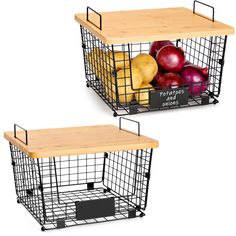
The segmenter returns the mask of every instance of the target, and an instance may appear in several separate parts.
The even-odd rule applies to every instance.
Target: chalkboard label
[[[75,202],[76,210],[76,219],[78,220],[82,220],[96,218],[112,216],[116,215],[115,214],[115,202],[114,197],[112,197],[110,198],[98,199],[81,201],[77,201]]]
[[[175,106],[179,106],[188,104],[188,100],[189,96],[188,88],[175,88],[177,89],[150,91],[150,108],[152,109],[170,107]]]

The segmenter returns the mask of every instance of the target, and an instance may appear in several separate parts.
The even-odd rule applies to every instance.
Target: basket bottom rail
[[[193,97],[189,97],[188,100],[187,104],[182,105],[178,105],[168,106],[160,108],[152,108],[143,106],[143,107],[131,102],[130,104],[123,104],[121,103],[117,104],[117,102],[108,102],[105,93],[101,92],[97,85],[98,81],[93,81],[96,83],[93,83],[89,82],[89,87],[90,87],[96,92],[98,96],[100,96],[105,103],[109,106],[114,113],[112,114],[116,117],[117,116],[132,115],[140,113],[156,111],[161,111],[170,109],[185,108],[206,105],[215,104],[219,103],[219,102],[216,96],[214,96],[211,92],[207,91],[202,94],[199,96]]]
[[[77,190],[64,192],[60,192],[60,203],[56,202],[57,196],[57,192],[44,194],[44,199],[46,211],[46,218],[43,218],[43,211],[37,213],[42,216],[40,222],[37,217],[32,210],[26,203],[29,199],[26,201],[21,197],[20,202],[42,226],[42,230],[49,230],[63,228],[72,226],[88,224],[104,222],[112,221],[116,220],[132,218],[139,216],[141,217],[144,216],[144,212],[139,209],[132,204],[113,193],[107,191],[103,188],[99,188],[91,190]],[[114,208],[115,210],[114,215],[103,217],[92,218],[90,219],[77,220],[76,215],[76,208],[75,201],[89,201],[101,199],[108,199],[110,198],[114,198]],[[37,198],[32,198],[32,204],[35,200]],[[40,195],[37,201],[41,202]]]

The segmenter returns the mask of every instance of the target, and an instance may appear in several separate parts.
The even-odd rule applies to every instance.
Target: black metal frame
[[[137,121],[130,119],[122,117],[120,117],[119,120],[119,129],[122,130],[122,120],[125,120],[136,123],[137,124],[138,132],[137,130],[137,135],[140,136],[140,123]]]
[[[105,44],[97,37],[87,29],[80,25],[81,31],[82,43],[86,80],[87,87],[91,87],[113,111],[113,116],[120,116],[130,114],[135,114],[145,112],[195,106],[201,105],[214,104],[218,103],[218,99],[220,92],[226,46],[227,36],[216,36],[181,39],[177,39],[172,42],[177,46],[184,50],[186,58],[189,62],[201,67],[207,67],[209,71],[208,82],[208,87],[206,91],[201,93],[197,96],[188,95],[186,102],[172,105],[167,104],[166,106],[162,107],[156,103],[158,94],[160,90],[171,91],[168,89],[156,86],[152,89],[135,89],[132,82],[132,78],[131,59],[140,53],[149,53],[150,42],[145,42],[121,44]],[[130,99],[133,95],[131,89],[138,93],[139,98],[143,93],[149,93],[148,99],[143,102],[145,104],[140,104],[134,99]],[[194,1],[193,10],[193,14],[196,14],[196,3],[212,8],[212,16],[211,20],[214,21],[215,14],[213,7],[198,1]],[[124,75],[119,75],[119,70],[117,66],[122,63],[124,70]],[[122,59],[118,59],[114,56],[116,51],[122,52]],[[205,83],[195,83],[191,86],[197,86],[202,87]],[[184,84],[179,87],[184,91],[189,86]]]
[[[28,134],[27,130],[16,124],[14,124],[14,138],[18,139],[20,141],[26,145],[28,145]],[[24,131],[25,133],[25,141],[21,140],[18,136],[17,138],[17,127]]]
[[[200,4],[201,5],[205,6],[212,9],[212,15],[211,19],[214,23],[215,19],[215,10],[213,6],[209,5],[199,1],[195,0],[194,0],[193,5],[193,14],[197,14],[196,11],[196,3]],[[202,16],[201,14],[200,16]]]
[[[38,222],[42,227],[42,231],[52,229],[58,229],[72,226],[110,221],[138,217],[143,217],[147,202],[152,154],[152,149],[129,150],[79,155],[63,156],[44,158],[32,158],[18,148],[14,144],[10,143],[11,158],[13,169],[15,186],[17,198],[17,202],[22,204]],[[102,210],[92,209],[90,213],[86,211],[86,206],[98,207],[103,204]],[[138,135],[140,135],[140,125],[137,121],[138,127]],[[121,128],[121,118],[120,120],[120,130]],[[95,215],[100,217],[91,217]],[[129,119],[127,121],[134,121]]]
[[[90,7],[87,7],[86,16],[86,20],[92,24],[99,29],[102,30],[102,15]],[[89,20],[89,10],[93,11],[93,12],[99,16],[99,26],[98,26],[93,22]]]

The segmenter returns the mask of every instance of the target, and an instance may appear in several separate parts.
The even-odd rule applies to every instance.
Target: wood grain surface
[[[209,19],[203,17],[197,14],[193,14],[192,10],[185,8],[165,8],[161,9],[155,9],[141,10],[125,11],[103,12],[101,13],[102,17],[102,30],[100,30],[86,20],[86,14],[76,14],[74,19],[105,43],[110,44],[115,44],[135,42],[142,42],[160,40],[172,40],[182,38],[187,38],[211,36],[229,35],[234,33],[234,28],[232,27],[217,21],[213,22]],[[96,24],[99,25],[99,17],[94,13],[89,13],[89,19]]]
[[[118,127],[111,125],[101,125],[97,126],[90,126],[66,128],[47,129],[37,130],[28,130],[28,145],[26,145],[14,137],[14,132],[5,132],[4,137],[10,142],[15,145],[29,156],[33,158],[49,157],[53,156],[74,155],[113,151],[128,150],[150,148],[154,148],[158,147],[158,141],[152,139],[144,136],[139,136],[133,133],[124,130],[120,130]],[[17,137],[24,139],[24,131],[17,131]]]

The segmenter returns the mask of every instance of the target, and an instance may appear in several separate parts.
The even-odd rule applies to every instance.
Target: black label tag
[[[174,106],[179,106],[188,104],[188,100],[189,96],[188,88],[178,88],[174,89],[164,90],[150,91],[150,108],[152,109],[169,107]]]
[[[95,218],[111,216],[114,216],[115,214],[115,204],[114,197],[110,197],[112,198],[98,199],[93,200],[79,201],[75,202],[76,208],[76,218],[77,220],[81,220]]]

